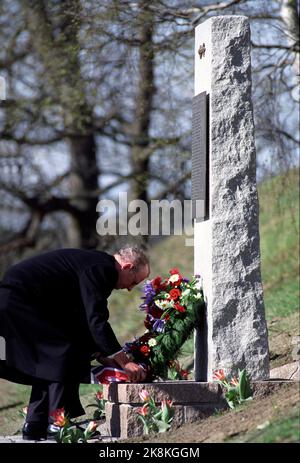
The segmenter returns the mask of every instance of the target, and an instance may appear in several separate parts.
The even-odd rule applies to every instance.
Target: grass
[[[299,170],[293,170],[286,175],[282,175],[271,179],[263,183],[259,188],[260,202],[260,229],[261,241],[262,273],[267,320],[277,316],[284,317],[298,310],[299,306]]]
[[[246,432],[234,438],[225,439],[227,443],[283,443],[287,442],[292,443],[300,443],[300,415],[299,404],[295,406],[287,406],[283,413],[282,411],[279,417],[271,417],[253,428],[253,426]],[[273,405],[274,409],[278,409],[277,405]]]
[[[294,412],[289,416],[285,418],[272,422],[268,425],[259,433],[254,436],[245,442],[260,443],[277,443],[281,442],[300,443],[300,421],[299,410]]]

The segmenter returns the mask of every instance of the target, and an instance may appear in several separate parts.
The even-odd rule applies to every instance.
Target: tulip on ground
[[[234,408],[239,405],[247,401],[252,400],[252,393],[250,385],[250,381],[245,369],[241,370],[238,370],[238,379],[235,377],[228,381],[225,375],[224,370],[221,369],[214,371],[213,380],[217,381],[226,390],[225,394],[225,398],[230,408]]]
[[[154,400],[151,396],[147,390],[142,390],[139,394],[140,398],[144,401],[143,407],[137,409],[138,417],[142,422],[144,426],[144,433],[148,434],[151,432],[158,432],[160,433],[165,432],[170,429],[174,414],[174,410],[172,407],[172,401],[167,399],[161,401],[161,405],[157,406]]]
[[[95,395],[95,403],[89,404],[88,403],[87,407],[93,407],[97,409],[94,411],[93,418],[95,420],[100,420],[104,418],[105,416],[105,405],[107,401],[104,397],[103,393],[100,389]]]
[[[86,429],[84,430],[78,427],[77,427],[75,423],[71,423],[67,415],[65,415],[65,411],[63,407],[62,409],[58,409],[52,412],[50,416],[54,422],[52,423],[60,428],[55,437],[56,442],[61,443],[87,443],[92,436],[96,429],[99,424],[95,421],[90,421]]]

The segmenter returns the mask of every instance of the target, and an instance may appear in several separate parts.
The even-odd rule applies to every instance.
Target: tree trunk
[[[299,14],[297,10],[297,0],[282,0],[281,11],[281,16],[283,21],[285,25],[285,33],[287,36],[289,45],[292,47],[295,47],[295,60],[293,66],[295,73],[297,77],[297,85],[299,82],[299,67],[300,63],[299,58]],[[298,89],[295,90],[298,92]]]
[[[69,139],[70,145],[71,160],[70,181],[71,205],[75,207],[78,211],[77,215],[71,218],[71,226],[69,232],[69,241],[71,246],[88,248],[97,246],[98,238],[96,232],[96,226],[97,216],[96,209],[98,198],[93,193],[98,187],[98,171],[96,157],[96,150],[94,136],[92,135],[82,135],[74,136]]]
[[[140,14],[138,20],[139,21],[140,33],[139,39],[141,43],[139,53],[139,70],[137,96],[135,102],[135,120],[132,126],[132,138],[133,142],[131,154],[132,165],[132,169],[135,175],[131,187],[131,198],[145,201],[149,205],[148,191],[149,177],[149,153],[147,149],[149,145],[150,120],[152,108],[153,98],[155,92],[154,75],[154,50],[153,43],[154,17],[148,2],[143,1],[140,7]],[[150,225],[150,208],[148,207],[149,214],[147,219]],[[142,240],[147,241],[148,235],[143,235]]]
[[[97,245],[96,223],[97,219],[96,211],[97,199],[95,192],[98,186],[98,178],[99,172],[96,157],[96,147],[94,135],[92,131],[92,110],[86,100],[84,82],[82,78],[79,60],[79,52],[80,48],[78,37],[80,26],[80,2],[76,0],[65,0],[53,14],[43,3],[32,0],[25,0],[29,29],[32,33],[34,46],[45,68],[45,79],[51,90],[51,94],[54,101],[58,101],[61,107],[64,121],[64,128],[70,151],[70,172],[69,181],[70,202],[74,209],[74,213],[71,213],[71,224],[67,232],[69,240],[69,245],[76,247],[93,247]]]

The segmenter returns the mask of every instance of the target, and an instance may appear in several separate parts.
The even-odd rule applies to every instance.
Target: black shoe
[[[55,439],[58,434],[61,430],[62,429],[61,427],[54,424],[49,424],[47,430],[47,439]]]
[[[32,422],[34,423],[25,422],[22,429],[22,434],[23,440],[32,440],[36,441],[45,440],[47,439],[47,426],[44,426],[39,423]]]

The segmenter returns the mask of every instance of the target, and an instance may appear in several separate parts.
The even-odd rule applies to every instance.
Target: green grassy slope
[[[286,316],[298,310],[299,306],[299,171],[293,170],[287,175],[282,175],[263,183],[260,188],[260,225],[263,282],[267,319],[277,316]]]
[[[293,170],[287,174],[278,176],[264,182],[259,187],[260,211],[260,224],[262,271],[266,312],[266,316],[268,321],[275,317],[285,317],[297,311],[299,306],[299,204],[299,171]],[[139,335],[143,330],[143,322],[144,314],[137,311],[140,303],[140,287],[129,293],[123,290],[114,292],[110,299],[111,322],[121,341],[129,340],[134,335]],[[151,249],[151,278],[158,274],[166,275],[170,268],[177,266],[186,277],[193,273],[193,248],[185,246],[185,238],[181,236],[173,236],[160,242]]]

